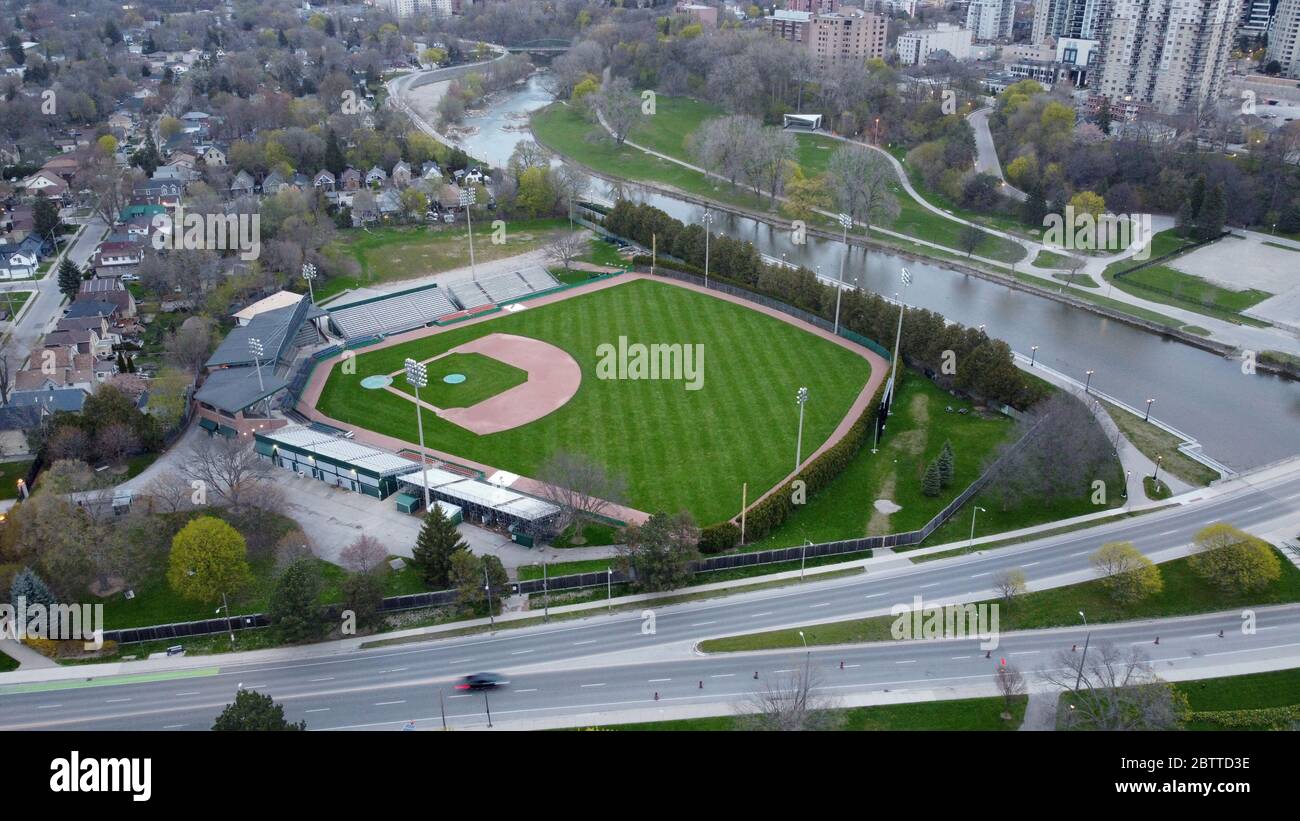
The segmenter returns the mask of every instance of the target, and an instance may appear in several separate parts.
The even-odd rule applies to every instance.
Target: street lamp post
[[[712,214],[706,209],[703,215],[702,219],[705,235],[705,254],[704,277],[704,285],[707,290],[708,287],[709,265],[710,258],[709,254],[710,232],[710,226],[713,219]]]
[[[1154,402],[1154,398],[1148,398],[1146,401],[1146,411],[1144,417],[1144,421],[1149,421],[1150,412],[1151,406]]]
[[[458,199],[459,204],[464,208],[467,220],[467,225],[472,278],[476,279],[472,231],[471,206],[476,203],[476,189],[471,187],[460,191]]]
[[[968,541],[968,551],[973,549],[973,542],[976,517],[977,512],[987,512],[987,510],[978,506],[974,506],[972,510],[972,515],[970,533]]]
[[[305,263],[302,267],[301,275],[308,285],[311,304],[315,305],[314,294],[314,289],[313,282],[317,275],[317,270],[315,265],[310,263]]]
[[[843,237],[844,249],[841,261],[839,280],[837,284],[836,300],[834,324],[834,333],[838,335],[840,308],[844,278],[845,268],[849,251],[849,247],[847,243],[847,233],[853,222],[850,214],[840,213],[838,219],[843,228]]]
[[[257,372],[259,383],[259,390],[264,391],[264,387],[263,380],[260,368],[260,361],[264,354],[264,349],[260,339],[250,337],[248,341],[250,355],[254,358],[255,366]]]
[[[1034,367],[1036,360],[1036,354],[1039,346],[1035,345],[1031,347],[1031,361],[1030,366]]]
[[[1159,472],[1163,458],[1163,456],[1157,456],[1155,465],[1155,469],[1152,477],[1153,481],[1153,489],[1158,489],[1159,482],[1158,477]]]
[[[801,463],[801,452],[802,430],[804,415],[804,407],[809,397],[809,393],[807,387],[800,387],[796,394],[796,401],[799,407],[799,421],[797,441],[795,469],[797,471]]]
[[[901,357],[901,331],[906,303],[901,299],[901,295],[896,292],[895,297],[899,304],[899,317],[896,334],[896,339],[892,367],[891,380],[893,387],[890,392],[888,414],[892,414],[892,405],[897,388],[896,380],[898,361]],[[905,289],[911,282],[911,276],[907,268],[901,268],[901,280]]]
[[[1082,658],[1078,670],[1074,691],[1077,692],[1081,682],[1082,673],[1086,662],[1086,655],[1088,650],[1090,639],[1090,629],[1085,635],[1085,645]],[[1086,616],[1082,610],[1077,611],[1083,620],[1085,628],[1087,628]]]
[[[232,644],[235,642],[235,636],[233,631],[233,627],[231,623],[231,612],[229,607],[227,595],[226,591],[222,591],[223,605],[226,614],[227,626],[229,631]]]
[[[490,628],[494,628],[495,624],[494,619],[490,580],[486,561],[484,561],[483,566],[485,582],[485,596],[490,622]]]
[[[1092,369],[1086,370],[1085,394],[1089,393],[1090,387],[1090,382],[1092,375],[1096,372]]]
[[[425,514],[429,512],[430,499],[423,432],[421,402],[419,394],[419,388],[427,386],[427,369],[425,365],[412,358],[407,358],[404,364],[406,379],[413,388],[415,393],[420,450]]]

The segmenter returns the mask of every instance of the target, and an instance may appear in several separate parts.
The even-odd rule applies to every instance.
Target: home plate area
[[[495,433],[531,423],[562,407],[578,392],[582,378],[581,368],[569,354],[557,346],[532,338],[510,334],[493,333],[468,342],[424,361],[427,366],[453,354],[477,354],[509,365],[527,374],[525,381],[470,406],[442,408],[422,399],[420,404],[444,419],[476,434],[483,435]],[[452,385],[472,385],[474,373],[456,374],[461,380],[443,380]],[[413,402],[414,396],[388,384],[384,389]],[[397,371],[389,376],[398,377],[404,372]]]

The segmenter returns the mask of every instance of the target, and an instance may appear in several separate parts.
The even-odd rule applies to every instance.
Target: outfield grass
[[[317,299],[323,299],[347,289],[375,283],[408,279],[468,266],[470,262],[468,233],[464,224],[421,226],[345,230],[326,250],[331,253],[351,255],[362,270],[358,277],[332,277],[315,290]],[[568,230],[568,221],[560,219],[512,220],[506,222],[502,243],[494,242],[491,221],[479,222],[476,216],[474,246],[474,261],[481,263],[528,252],[542,247],[553,238],[558,230]]]
[[[1186,557],[1159,564],[1164,585],[1161,593],[1131,605],[1116,604],[1099,579],[1025,594],[1015,598],[1009,606],[1002,603],[999,628],[1002,632],[1079,625],[1078,611],[1086,612],[1090,624],[1145,619],[1153,619],[1300,601],[1300,570],[1280,556],[1282,574],[1278,581],[1261,591],[1252,593],[1225,593],[1207,583],[1193,572]],[[889,629],[895,620],[894,616],[874,617],[729,637],[701,642],[700,649],[706,652],[733,652],[802,647],[805,637],[809,646],[893,640]]]
[[[427,363],[428,385],[420,391],[420,399],[440,409],[467,408],[527,381],[527,372],[506,363],[478,353],[455,353]],[[401,374],[394,378],[393,387],[414,397],[414,389]],[[446,383],[443,378],[453,374],[465,375],[466,381],[456,384]]]
[[[1177,449],[1182,441],[1177,437],[1125,410],[1103,401],[1101,404],[1127,439],[1141,452],[1153,461],[1161,457],[1161,468],[1187,483],[1198,486],[1206,486],[1220,477],[1218,472],[1190,458]]]
[[[1009,711],[1003,698],[984,698],[923,702],[840,709],[833,709],[832,727],[839,731],[935,730],[962,731],[994,731],[1017,730],[1022,723],[1027,703],[1027,696],[1015,696]],[[747,729],[745,716],[724,716],[605,726],[598,729],[621,731],[731,731]],[[1003,712],[1010,712],[1010,719],[1002,719]]]
[[[635,281],[358,356],[355,375],[332,372],[316,407],[330,417],[413,443],[417,439],[411,403],[386,391],[366,391],[358,386],[365,376],[398,370],[407,356],[423,359],[492,332],[513,333],[548,341],[571,354],[583,370],[583,384],[569,404],[526,426],[481,437],[440,418],[424,418],[426,446],[513,472],[535,476],[549,455],[559,451],[581,452],[628,479],[629,503],[643,511],[687,509],[704,525],[730,517],[739,510],[741,482],[748,482],[752,491],[773,486],[793,468],[798,419],[794,396],[801,385],[810,388],[803,433],[804,454],[810,453],[829,436],[867,382],[870,366],[858,355],[782,321],[732,303],[664,283]],[[631,343],[703,344],[703,387],[689,392],[682,381],[602,380],[596,377],[597,346],[617,343],[621,335]]]

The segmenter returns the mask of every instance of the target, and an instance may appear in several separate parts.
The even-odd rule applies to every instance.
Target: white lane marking
[[[463,659],[458,659],[450,661],[447,663],[452,664],[466,663],[473,660],[469,658],[465,658]]]
[[[524,689],[515,690],[516,693],[536,692],[537,688],[530,688]]]
[[[735,673],[731,674],[714,674],[709,677],[713,678],[719,678],[734,677]]]
[[[588,684],[579,685],[583,688],[588,688],[601,687],[606,686],[606,683],[594,683]]]
[[[925,589],[937,586],[939,586],[939,582],[929,584],[920,586],[918,589]]]
[[[176,693],[175,696],[180,697],[185,696],[189,696],[200,695],[200,691],[188,691],[186,692]]]
[[[1178,529],[1172,529],[1170,530],[1164,531],[1155,535],[1160,536],[1170,535],[1179,532]]]
[[[394,668],[387,670],[381,670],[380,673],[389,673],[402,672],[407,670],[409,668],[403,667],[399,668]]]
[[[1008,653],[1009,656],[1026,655],[1031,655],[1040,653],[1040,651],[1020,651]]]
[[[174,729],[181,728],[188,725],[184,724],[172,724],[170,725],[165,725],[163,729]]]
[[[673,679],[669,678],[660,678],[658,679],[651,679],[647,681],[650,683],[670,682]]]
[[[118,699],[106,699],[104,703],[116,703],[127,702],[131,701],[131,698],[120,698]]]
[[[596,640],[587,640],[583,641],[575,642],[574,641],[573,646],[581,646],[596,643]]]
[[[916,663],[916,660],[904,660],[902,661],[897,661],[894,663],[899,664],[907,664]]]
[[[962,660],[971,658],[971,656],[959,656],[955,657],[950,657],[950,660]]]
[[[704,626],[709,625],[716,624],[716,621],[706,621],[704,622],[694,623],[689,626]]]
[[[866,598],[874,598],[886,595],[885,593],[877,593],[875,594],[870,594],[866,595]]]
[[[766,612],[753,614],[749,617],[754,618],[768,616],[772,615],[771,611]]]
[[[57,704],[53,705],[40,705],[35,708],[39,710],[44,709],[54,709],[62,707],[62,704]]]
[[[795,672],[795,670],[793,669],[780,669],[782,670],[778,670],[772,671],[775,673],[786,673]]]
[[[534,652],[534,649],[524,649],[526,650],[512,651],[510,655],[519,655]]]
[[[312,713],[329,711],[332,708],[315,708],[313,709],[308,709],[303,712],[307,713]]]
[[[991,575],[991,570],[990,572],[986,572],[977,574],[972,574],[971,578],[977,578],[979,577]]]
[[[471,696],[468,694],[457,694],[448,696],[449,699],[456,699],[467,698]]]
[[[309,681],[313,683],[317,682],[321,682],[330,681],[334,680],[334,677],[326,677],[310,679]]]
[[[831,603],[827,602],[828,603],[822,603],[810,605],[810,609],[815,609],[830,606]]]
[[[853,669],[858,668],[862,665],[856,664],[846,664],[845,666],[844,664],[844,669]]]
[[[1033,562],[1029,562],[1022,565],[1022,567],[1030,567],[1038,565],[1041,562],[1035,561]]]
[[[398,700],[394,701],[378,702],[373,706],[385,706],[399,704],[403,704],[407,702],[404,700]]]
[[[1084,555],[1088,554],[1092,551],[1088,551],[1080,551],[1069,554],[1072,557]]]

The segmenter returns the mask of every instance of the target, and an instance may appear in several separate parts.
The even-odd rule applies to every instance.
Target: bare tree
[[[817,670],[806,663],[789,672],[773,674],[742,705],[741,725],[747,729],[769,731],[833,730],[839,715],[834,712],[834,702],[821,688],[821,677]]]
[[[173,513],[188,507],[191,497],[195,490],[190,479],[174,471],[170,471],[154,477],[144,488],[145,492],[150,498],[155,506],[162,511]]]
[[[212,350],[213,338],[210,319],[195,316],[186,320],[178,330],[171,335],[166,344],[167,354],[175,364],[188,370],[197,377]]]
[[[873,224],[892,223],[898,216],[900,206],[890,187],[897,179],[893,168],[882,154],[864,146],[847,143],[833,153],[828,163],[827,174],[837,206],[864,227],[865,235]]]
[[[386,548],[375,538],[366,534],[362,534],[352,543],[343,549],[340,554],[340,564],[346,569],[354,573],[367,573],[372,572],[383,567],[388,554]]]
[[[100,456],[109,462],[116,462],[139,447],[139,439],[129,425],[122,423],[112,423],[100,430],[96,437],[96,446]]]
[[[259,497],[265,489],[262,481],[269,473],[269,463],[262,460],[246,442],[241,442],[238,437],[228,438],[221,436],[200,436],[194,443],[182,470],[191,479],[202,483],[200,489],[222,503],[236,509],[262,501]],[[213,503],[214,499],[208,498],[208,504]]]
[[[1026,592],[1026,578],[1024,572],[1018,569],[1014,569],[1001,572],[994,578],[994,588],[998,593],[1000,598],[1009,606],[1013,598]]]
[[[1155,675],[1145,655],[1135,648],[1123,652],[1111,643],[1093,644],[1088,654],[1063,649],[1054,656],[1052,666],[1039,672],[1043,680],[1067,693],[1067,713],[1062,718],[1065,728],[1099,730],[1168,730],[1177,728],[1187,714],[1187,699],[1170,684]]]
[[[0,350],[0,407],[6,406],[8,402],[11,385],[11,378],[9,354],[8,350]]]
[[[1010,719],[1012,706],[1017,697],[1027,692],[1027,685],[1024,675],[1012,664],[1004,663],[997,668],[994,676],[996,685],[1005,702],[1006,710],[1003,714],[1003,719]]]
[[[548,259],[562,264],[566,270],[570,269],[570,265],[573,260],[588,250],[588,236],[586,231],[579,232],[562,232],[556,235],[546,246],[546,255]]]
[[[541,496],[562,510],[555,527],[561,532],[572,526],[579,529],[583,522],[598,518],[613,505],[621,503],[626,493],[626,482],[623,477],[609,472],[601,465],[583,455],[560,451],[549,458],[539,470],[538,479],[544,483]]]
[[[622,145],[641,113],[641,105],[640,98],[626,78],[614,78],[600,91],[595,93],[594,104],[599,115],[614,137],[618,144]]]

